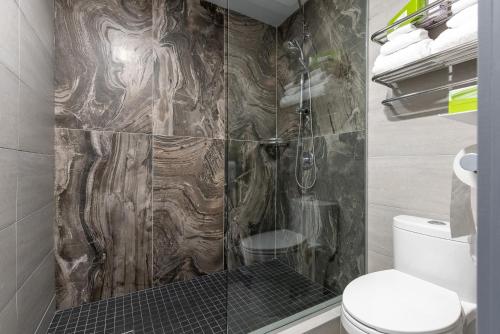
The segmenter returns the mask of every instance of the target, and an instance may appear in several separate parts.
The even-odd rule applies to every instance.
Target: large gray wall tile
[[[0,310],[3,309],[15,294],[16,290],[16,267],[15,250],[16,244],[15,229],[15,225],[10,225],[10,226],[0,231]]]
[[[16,302],[16,298],[17,297],[13,296],[6,306],[0,312],[0,333],[8,333],[17,334],[17,323]]]
[[[387,115],[383,107],[377,105],[370,109],[369,114],[370,121],[368,125],[369,140],[368,145],[368,153],[370,157],[378,156],[423,155],[429,155],[456,154],[463,148],[476,142],[476,127],[472,125],[456,122],[436,116],[416,118],[408,120],[387,119]]]
[[[44,315],[42,320],[40,322],[35,334],[46,334],[51,322],[55,312],[55,295],[54,295],[51,302],[47,308]]]
[[[33,274],[28,279],[18,292],[17,304],[18,312],[18,327],[19,333],[34,333],[36,330],[54,296],[54,253],[52,252],[47,255],[43,261]]]
[[[19,133],[19,148],[24,151],[34,152],[48,154],[54,154],[54,107],[52,99],[48,99],[40,95],[40,93],[32,89],[23,83],[20,84],[20,97],[18,133]]]
[[[0,147],[16,149],[18,145],[17,124],[19,105],[19,80],[17,76],[6,67],[0,63],[0,98],[2,105],[0,128]]]
[[[388,156],[369,159],[368,164],[368,197],[369,203],[401,208],[406,208],[422,212],[426,212],[430,215],[435,214],[448,216],[450,204],[453,156]]]
[[[54,52],[54,24],[53,20],[54,12],[54,0],[18,0],[20,8],[26,19],[33,28],[37,35],[44,45],[47,51],[51,54]]]
[[[54,178],[54,171],[55,167],[54,156],[23,152],[19,152],[19,159],[18,166],[19,170],[18,193],[17,207],[18,219],[22,219],[31,213],[45,206],[53,200]]]
[[[18,272],[17,276],[18,286],[21,286],[29,276],[38,266],[46,255],[54,249],[53,227],[55,210],[53,202],[43,208],[33,213],[17,223],[17,262]]]
[[[19,73],[19,45],[18,41],[19,33],[19,12],[17,4],[14,0],[1,0],[0,5],[0,62],[4,64],[17,74]]]
[[[0,149],[0,229],[5,227],[10,224],[14,223],[16,219],[16,193],[17,165],[17,155],[16,151],[4,149]]]
[[[367,255],[367,272],[369,273],[393,268],[393,258],[379,253],[368,250]]]
[[[25,17],[21,14],[20,21],[20,57],[20,77],[23,82],[34,90],[40,95],[52,99],[53,97],[53,74],[54,68],[53,57],[46,49]]]
[[[54,311],[54,306],[47,308],[54,296],[54,272],[53,255],[48,255],[53,247],[53,209],[44,206],[53,201],[54,150],[53,133],[54,122],[53,97],[53,0],[1,0],[0,5],[0,99],[2,106],[0,121],[0,194],[0,334],[33,334],[38,327],[40,333],[45,332],[49,321],[39,323],[43,315],[50,320]],[[25,151],[45,153],[50,155],[30,153]],[[23,16],[20,7],[25,11]]]

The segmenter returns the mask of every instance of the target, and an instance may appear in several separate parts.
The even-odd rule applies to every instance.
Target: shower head
[[[303,50],[301,44],[295,39],[288,41],[285,44],[286,49],[287,47],[288,52],[296,56],[298,60],[304,69],[305,70],[307,71],[307,65],[305,59]]]

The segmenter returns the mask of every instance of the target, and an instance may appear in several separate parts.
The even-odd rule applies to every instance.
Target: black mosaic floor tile
[[[297,273],[291,268],[278,260],[237,269],[199,277],[187,282],[178,282],[117,297],[56,312],[47,334],[164,334],[168,333],[183,334],[208,334],[228,333],[235,334],[248,333],[280,320],[335,297],[333,293]]]

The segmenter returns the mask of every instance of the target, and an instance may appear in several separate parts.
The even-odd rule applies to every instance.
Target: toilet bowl
[[[352,281],[344,290],[341,318],[342,332],[350,334],[471,334],[475,333],[476,303],[475,287],[476,283],[475,265],[468,238],[451,238],[449,223],[411,216],[399,216],[394,218],[393,230],[394,236],[394,269],[376,272],[362,276]]]
[[[245,265],[250,265],[254,263],[260,263],[283,257],[293,257],[298,251],[299,247],[305,243],[305,239],[303,235],[289,230],[278,230],[274,231],[270,231],[253,235],[241,240],[241,249]]]

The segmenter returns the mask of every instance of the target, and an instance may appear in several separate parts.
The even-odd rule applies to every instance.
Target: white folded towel
[[[448,20],[446,24],[449,28],[456,28],[462,25],[473,24],[474,22],[477,26],[478,18],[478,4],[475,4],[461,11]]]
[[[452,4],[452,13],[455,14],[456,14],[465,9],[473,5],[478,3],[478,0],[458,0]]]
[[[327,76],[324,81],[311,87],[311,98],[313,98],[326,95],[330,90],[328,89],[330,81],[334,78],[331,76]],[[287,95],[283,96],[280,100],[280,107],[283,108],[298,104],[300,101],[300,92],[292,95]],[[309,97],[309,90],[306,85],[304,92],[303,99],[308,101]]]
[[[312,87],[313,86],[320,83],[325,80],[327,76],[326,76],[325,72],[321,71],[321,69],[319,69],[319,71],[316,70],[310,73],[311,77],[309,79],[305,81],[305,87],[307,88],[310,82]],[[300,91],[300,83],[297,84],[293,83],[294,85],[289,84],[285,86],[285,90],[284,95],[289,95],[287,96],[293,95]]]
[[[387,35],[387,39],[390,41],[394,40],[398,35],[405,34],[406,34],[418,29],[414,25],[410,24],[406,24],[408,25],[405,25],[396,29]]]
[[[408,46],[419,42],[425,39],[429,38],[427,30],[421,29],[417,29],[405,34],[400,34],[393,38],[393,40],[389,41],[383,45],[380,50],[380,54],[385,55],[389,55],[402,49]]]
[[[390,55],[379,55],[376,60],[372,71],[374,75],[375,74],[379,74],[390,70],[395,69],[407,64],[418,60],[426,57],[430,55],[430,46],[433,40],[429,39],[426,39],[411,45]]]
[[[431,53],[434,54],[455,46],[469,42],[477,39],[478,33],[478,29],[477,24],[467,24],[456,28],[448,29],[442,32],[434,41],[431,46]]]

